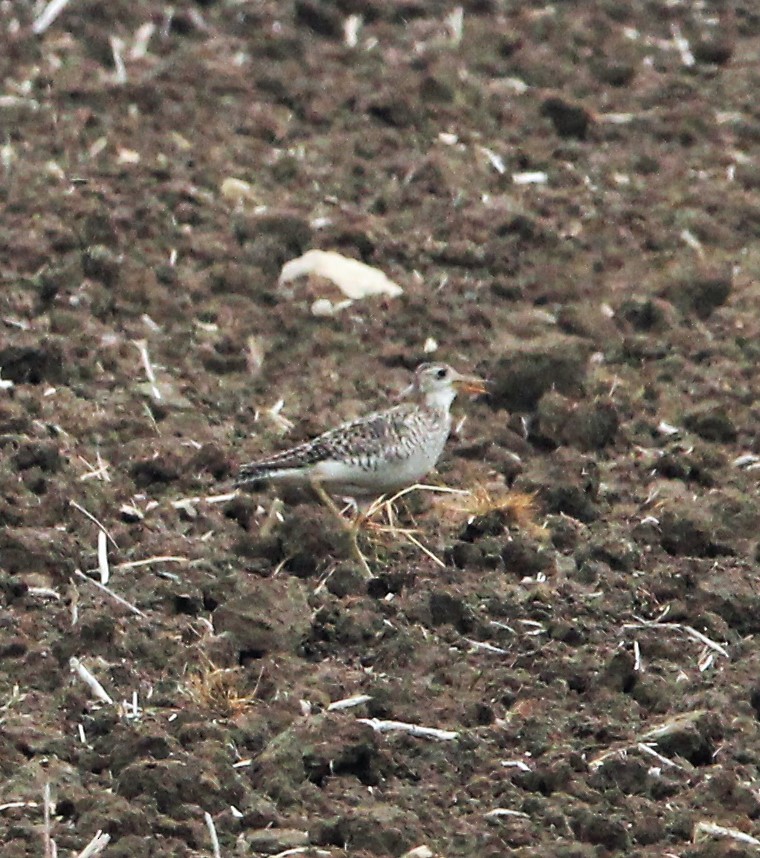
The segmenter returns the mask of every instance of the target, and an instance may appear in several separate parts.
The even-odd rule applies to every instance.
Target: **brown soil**
[[[655,2],[509,3],[465,0],[462,37],[435,0],[316,0],[167,4],[76,0],[41,36],[32,34],[31,4],[7,4],[0,10],[2,258],[0,389],[0,836],[3,858],[43,855],[43,788],[49,782],[54,806],[49,831],[61,855],[77,855],[100,829],[112,837],[104,856],[211,856],[210,813],[223,856],[272,854],[414,856],[742,856],[758,849],[735,832],[760,837],[760,594],[757,587],[760,249],[760,14],[753,0],[700,4]],[[239,463],[305,438],[365,408],[383,406],[425,354],[428,337],[440,344],[433,356],[492,379],[491,395],[455,407],[462,423],[434,480],[479,492],[480,508],[463,513],[451,497],[418,493],[399,513],[444,567],[399,535],[366,533],[363,543],[376,577],[368,583],[348,559],[346,540],[327,514],[304,493],[287,496],[281,523],[270,517],[272,491],[215,503]],[[281,264],[313,247],[338,250],[382,269],[406,290],[401,299],[363,300],[331,319],[310,314],[316,296],[337,297],[324,281],[276,285]],[[371,719],[402,721],[457,733],[448,740],[373,730]],[[111,589],[140,613],[99,591],[98,528],[84,510],[106,527]],[[498,508],[507,490],[535,497],[535,516]],[[89,669],[114,702],[100,702],[71,664]],[[344,21],[362,15],[356,48],[344,44]],[[229,177],[249,183],[238,200],[221,191]],[[140,341],[155,370],[160,402],[145,375]],[[328,708],[356,694],[369,698],[353,708]],[[515,183],[525,173],[546,173],[545,183]]]

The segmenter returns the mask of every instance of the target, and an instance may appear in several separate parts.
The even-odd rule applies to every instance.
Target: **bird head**
[[[448,408],[458,392],[477,393],[483,393],[487,390],[485,380],[476,376],[463,375],[445,363],[423,363],[417,367],[412,384],[400,395],[405,396],[413,394],[420,396],[432,405],[441,405]]]

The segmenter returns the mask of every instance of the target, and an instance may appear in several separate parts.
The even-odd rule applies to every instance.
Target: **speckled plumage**
[[[451,428],[450,406],[456,395],[456,385],[472,391],[483,391],[481,379],[463,376],[444,364],[423,364],[416,371],[414,381],[407,392],[416,395],[417,401],[401,404],[348,422],[326,432],[314,439],[274,455],[242,466],[236,484],[244,486],[264,480],[281,481],[299,484],[319,483],[330,493],[360,498],[393,492],[419,481],[435,466],[443,450]]]

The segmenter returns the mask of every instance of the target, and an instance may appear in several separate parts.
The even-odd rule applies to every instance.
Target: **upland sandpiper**
[[[411,399],[407,402],[349,421],[320,435],[314,439],[273,455],[244,465],[240,468],[236,483],[239,488],[267,481],[311,486],[326,505],[343,520],[330,496],[349,496],[359,504],[402,489],[418,482],[435,466],[442,453],[451,428],[450,408],[458,392],[483,393],[486,389],[484,379],[461,374],[444,363],[425,363],[417,367],[412,384],[400,395]]]

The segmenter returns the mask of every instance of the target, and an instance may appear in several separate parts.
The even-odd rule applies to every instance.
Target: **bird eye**
[[[440,380],[442,380],[446,377],[447,373],[447,368],[441,368],[437,370],[436,374],[436,378]]]

